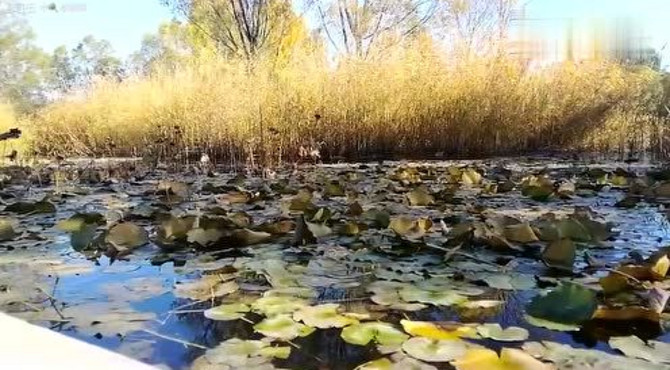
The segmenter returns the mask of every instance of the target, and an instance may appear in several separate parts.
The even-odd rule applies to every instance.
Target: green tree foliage
[[[95,77],[100,77],[120,79],[124,76],[124,70],[121,60],[113,55],[113,50],[110,43],[105,40],[98,40],[89,35],[83,38],[78,45],[69,51],[63,46],[56,48],[51,58],[51,64],[52,68],[51,81],[52,89],[62,92],[67,92],[77,88],[85,88],[92,82]]]
[[[155,34],[149,34],[144,36],[140,50],[131,55],[129,62],[131,70],[143,74],[147,74],[157,67],[173,69],[184,63],[193,57],[212,52],[214,49],[213,41],[205,35],[195,25],[174,20],[172,22],[161,24]]]
[[[18,111],[26,111],[45,102],[44,88],[50,75],[50,62],[48,54],[34,45],[34,35],[30,28],[20,19],[8,16],[0,17],[0,98],[8,100],[13,103]]]

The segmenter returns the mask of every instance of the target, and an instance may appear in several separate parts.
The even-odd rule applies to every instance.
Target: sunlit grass
[[[21,138],[4,141],[0,142],[0,156],[5,155],[9,155],[14,150],[15,150],[22,155],[28,154],[31,148],[29,135],[31,131],[27,120],[18,117],[10,104],[0,102],[0,133],[6,132],[13,128],[19,128],[23,133]]]
[[[322,142],[322,156],[356,158],[383,156],[430,156],[440,152],[447,155],[470,156],[519,153],[548,148],[574,148],[618,150],[650,123],[646,112],[658,83],[656,73],[646,69],[630,69],[602,62],[558,65],[544,70],[528,71],[520,62],[507,58],[487,58],[462,60],[446,59],[427,47],[398,49],[383,60],[371,62],[345,61],[331,68],[317,57],[303,56],[279,70],[259,62],[251,72],[247,65],[210,58],[194,61],[177,71],[158,71],[149,77],[121,82],[100,82],[85,98],[57,103],[43,110],[35,120],[35,148],[45,154],[54,153],[88,155],[143,155],[161,145],[161,153],[181,153],[202,150],[217,158],[243,160],[251,152],[276,160],[296,157],[299,147]]]

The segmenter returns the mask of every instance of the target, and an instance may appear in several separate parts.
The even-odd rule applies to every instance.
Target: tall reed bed
[[[633,143],[639,149],[648,144],[648,139],[638,139],[645,127],[655,124],[649,110],[660,91],[657,73],[641,68],[633,69],[603,62],[558,65],[530,71],[523,63],[508,57],[462,59],[446,58],[429,48],[396,49],[382,60],[369,61],[345,60],[332,67],[316,56],[302,56],[279,68],[260,62],[253,66],[209,57],[194,60],[177,70],[159,70],[147,77],[127,80],[121,83],[101,81],[83,97],[53,104],[39,113],[32,122],[32,145],[40,154],[83,155],[145,155],[149,152],[171,155],[205,152],[221,160],[243,160],[253,155],[271,162],[296,159],[302,147],[319,148],[323,158],[433,157],[437,153],[460,157],[515,154],[547,149],[618,150]]]

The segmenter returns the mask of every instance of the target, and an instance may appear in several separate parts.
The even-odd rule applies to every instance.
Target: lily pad
[[[596,296],[595,292],[578,284],[564,283],[554,290],[545,295],[537,295],[525,309],[530,316],[563,324],[579,324],[590,319],[593,315],[597,308]]]
[[[293,313],[293,320],[300,321],[311,327],[315,327],[321,329],[334,328],[338,328],[357,323],[359,322],[354,319],[341,315],[338,312],[339,304],[321,304],[323,305],[311,306],[306,306],[299,309]]]
[[[538,318],[528,315],[524,315],[524,319],[531,325],[557,331],[563,331],[567,332],[572,331],[580,331],[580,325],[568,324],[564,324],[548,320]]]
[[[427,206],[433,204],[435,201],[433,196],[428,193],[426,189],[422,187],[418,187],[406,194],[406,196],[411,206]]]
[[[13,203],[6,206],[5,211],[20,214],[49,214],[56,213],[56,208],[54,204],[46,200],[34,202],[26,202],[22,201]]]
[[[493,340],[506,342],[509,341],[524,341],[528,339],[529,333],[526,329],[518,327],[510,327],[503,329],[500,324],[494,323],[489,323],[487,324],[479,325],[476,330],[479,335],[485,338],[493,339]]]
[[[261,313],[267,316],[271,316],[283,314],[290,314],[302,308],[307,306],[307,302],[301,299],[289,296],[265,296],[256,300],[252,305],[253,311]]]
[[[506,227],[504,233],[505,238],[511,241],[524,244],[527,243],[531,243],[539,241],[539,239],[536,235],[534,231],[531,227],[529,223],[522,223]]]
[[[286,359],[290,354],[291,348],[287,346],[281,346],[273,347],[269,341],[253,340],[242,340],[237,338],[233,338],[219,344],[219,345],[206,351],[204,355],[195,360],[191,368],[195,370],[205,370],[217,368],[226,369],[238,369],[240,370],[253,368],[274,369],[270,361],[274,358]]]
[[[224,235],[223,231],[213,228],[204,229],[202,228],[194,228],[196,229],[189,230],[187,234],[187,241],[190,243],[196,244],[202,247],[206,247],[210,246],[220,240],[221,240]]]
[[[129,251],[135,248],[142,246],[148,242],[148,233],[144,228],[129,222],[123,222],[113,226],[109,229],[105,239],[105,241],[113,246],[120,253]]]
[[[409,336],[403,333],[389,324],[380,322],[368,322],[351,325],[344,328],[341,333],[341,336],[344,341],[351,344],[364,346],[371,342],[377,343],[381,345],[398,345],[405,341]]]
[[[406,332],[413,336],[417,336],[439,340],[457,340],[461,338],[477,338],[477,330],[474,326],[460,325],[452,325],[453,328],[443,327],[435,323],[419,321],[401,320],[401,324]]]
[[[533,357],[552,362],[558,369],[596,369],[619,370],[628,370],[632,369],[641,370],[658,370],[667,369],[668,365],[651,363],[643,360],[610,354],[602,351],[578,348],[574,348],[568,345],[546,341],[541,343],[535,342],[526,342],[522,347],[524,351],[532,355]]]
[[[646,343],[636,336],[628,336],[624,337],[614,337],[610,338],[609,343],[611,347],[620,351],[629,357],[631,357],[643,359],[653,363],[659,363],[670,364],[670,344],[651,340]]]
[[[460,304],[466,302],[468,298],[456,291],[444,290],[439,291],[431,290],[426,290],[413,286],[408,285],[399,291],[399,296],[406,302],[415,302],[447,306]]]
[[[569,239],[562,239],[550,243],[544,250],[542,254],[542,258],[546,265],[550,267],[568,271],[572,271],[574,262],[576,257],[576,245]]]
[[[511,348],[503,348],[499,356],[495,351],[488,349],[473,348],[468,350],[463,357],[453,362],[452,365],[458,370],[478,370],[482,369],[491,370],[552,370],[553,366],[541,362],[522,350]]]
[[[282,314],[267,318],[259,323],[254,325],[254,330],[266,336],[283,340],[285,341],[292,340],[298,337],[303,337],[307,336],[316,330],[316,329],[297,322],[292,319],[291,316]]]
[[[15,221],[9,218],[4,217],[0,217],[0,241],[6,241],[14,239],[17,235],[14,229],[14,225]]]
[[[177,284],[174,292],[175,296],[182,298],[188,298],[196,300],[206,300],[227,295],[239,290],[239,286],[231,277],[227,277],[216,275],[206,275],[199,279],[185,283]]]
[[[243,303],[234,303],[230,304],[226,304],[214,307],[209,309],[204,312],[204,316],[209,319],[219,321],[230,321],[239,319],[245,316],[246,313],[250,312],[251,308],[247,305]]]
[[[438,340],[421,337],[414,337],[409,339],[402,344],[403,351],[409,355],[417,359],[428,362],[447,362],[455,360],[462,357],[466,354],[469,345],[465,342],[461,340]]]

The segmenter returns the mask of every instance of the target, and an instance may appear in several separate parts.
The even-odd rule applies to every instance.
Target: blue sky
[[[173,16],[168,8],[161,5],[159,0],[17,0],[26,6],[27,17],[37,36],[38,44],[47,50],[51,50],[60,45],[72,47],[88,33],[98,38],[109,40],[119,56],[126,56],[139,48],[143,36],[156,30],[161,22],[169,21]],[[644,28],[644,33],[651,45],[659,49],[668,43],[663,52],[665,65],[670,64],[670,0],[520,0],[520,4],[526,4],[526,13],[528,17],[554,19],[545,23],[553,26],[543,26],[545,31],[551,32],[554,26],[556,33],[561,26],[561,19],[572,18],[587,23],[594,19],[606,20],[621,17],[630,17],[636,19]],[[62,7],[77,8],[70,11],[54,12],[44,9],[45,5],[52,2]]]
[[[45,49],[50,51],[62,44],[72,48],[85,36],[90,34],[99,39],[109,40],[118,56],[126,56],[139,49],[143,35],[156,31],[161,23],[173,19],[170,9],[161,5],[159,0],[58,0],[54,1],[42,0],[18,0],[31,7],[26,10],[27,18],[36,34],[38,44]],[[65,10],[59,12],[55,12],[44,9],[44,4],[54,3]]]

